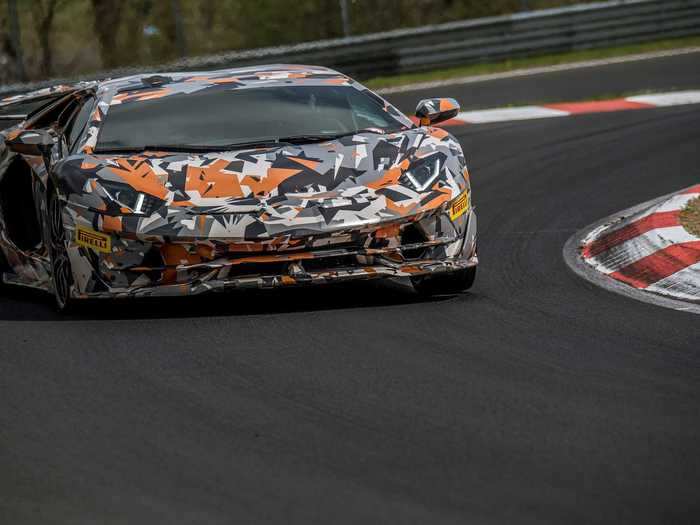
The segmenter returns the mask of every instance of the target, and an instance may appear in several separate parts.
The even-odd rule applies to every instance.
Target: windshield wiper
[[[183,151],[191,151],[192,146],[182,145],[144,145],[142,146],[115,146],[99,147],[94,150],[94,153],[98,154],[111,153],[129,153],[133,152],[136,153],[146,151],[174,151],[178,152]]]
[[[282,141],[293,144],[299,144],[319,142],[336,139],[338,135],[326,134],[320,134],[318,135],[300,135],[285,137],[281,139]]]
[[[306,134],[283,137],[264,137],[254,140],[218,145],[194,144],[176,144],[129,146],[106,146],[95,150],[95,154],[124,153],[136,153],[148,151],[181,152],[185,153],[192,152],[213,152],[249,148],[260,148],[321,142],[333,140],[343,137],[365,133],[384,134],[384,131],[376,128],[368,128],[343,133],[311,134]]]
[[[245,142],[238,142],[227,144],[223,146],[217,146],[217,148],[226,150],[229,149],[254,148],[257,147],[275,147],[287,145],[292,145],[291,142],[284,139],[274,138],[261,139]]]
[[[368,133],[384,135],[389,131],[378,128],[363,128],[338,135],[339,137],[346,136],[355,135],[363,133]]]
[[[132,146],[112,146],[97,148],[93,151],[97,154],[112,153],[138,153],[146,151],[182,152],[205,151],[211,151],[211,147],[206,147],[195,145],[184,145],[154,145]]]
[[[340,133],[314,134],[307,134],[284,137],[278,139],[283,142],[287,142],[293,144],[299,144],[319,142],[329,141],[348,136],[356,135],[362,133],[384,134],[384,131],[374,128],[369,128]]]

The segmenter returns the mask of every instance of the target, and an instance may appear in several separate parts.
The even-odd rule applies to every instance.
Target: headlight
[[[138,215],[151,215],[159,206],[163,204],[163,201],[150,195],[139,192],[127,185],[108,181],[100,181],[97,183],[101,186],[108,198],[118,205],[121,213],[124,213],[124,208],[128,209],[130,213]]]
[[[417,191],[421,192],[425,190],[437,179],[440,174],[441,167],[441,158],[437,155],[431,155],[431,156],[417,163],[404,173],[402,177],[406,179]]]

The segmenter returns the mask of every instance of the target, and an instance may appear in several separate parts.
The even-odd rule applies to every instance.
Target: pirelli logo
[[[76,243],[81,246],[92,249],[98,252],[105,253],[111,253],[111,238],[107,235],[84,227],[78,226],[76,229]]]
[[[469,190],[466,190],[452,202],[450,209],[450,217],[452,221],[453,221],[462,216],[465,212],[469,210]]]

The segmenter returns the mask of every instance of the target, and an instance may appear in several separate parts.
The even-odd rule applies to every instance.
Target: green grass
[[[700,197],[698,197],[689,202],[686,207],[682,210],[680,215],[681,223],[688,232],[696,236],[700,237]]]
[[[363,83],[372,89],[377,89],[400,86],[410,84],[504,72],[520,69],[561,64],[616,57],[648,52],[668,50],[686,47],[700,46],[700,36],[651,42],[647,43],[564,53],[523,58],[518,58],[496,63],[482,63],[417,73],[399,75],[388,77],[376,77]]]

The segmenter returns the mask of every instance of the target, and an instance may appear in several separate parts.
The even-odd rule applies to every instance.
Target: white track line
[[[535,119],[568,116],[569,112],[537,106],[523,106],[519,107],[492,109],[464,112],[459,113],[455,119],[474,124],[497,122]]]
[[[659,94],[645,95],[628,97],[626,100],[633,102],[637,102],[656,106],[665,107],[680,105],[700,103],[700,91],[682,91],[678,92]]]

